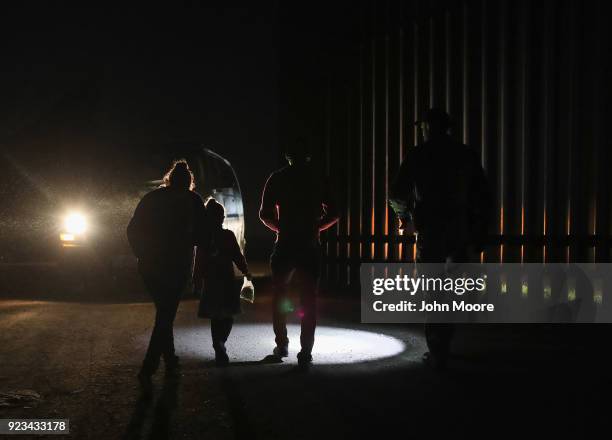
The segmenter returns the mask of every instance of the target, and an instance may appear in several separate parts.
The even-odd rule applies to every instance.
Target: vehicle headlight
[[[65,231],[69,234],[77,235],[81,235],[85,233],[87,229],[87,221],[86,217],[82,214],[78,213],[70,213],[65,217],[64,224]]]

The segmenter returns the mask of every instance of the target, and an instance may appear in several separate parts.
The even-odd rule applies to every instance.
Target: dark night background
[[[0,143],[7,151],[25,150],[35,159],[66,147],[103,150],[113,145],[128,149],[133,145],[179,141],[200,142],[226,157],[236,169],[243,188],[250,250],[256,254],[269,252],[272,237],[257,219],[259,195],[268,173],[279,166],[278,121],[278,40],[278,7],[275,1],[255,5],[243,2],[219,7],[191,4],[153,7],[91,6],[71,7],[54,4],[26,4],[16,9],[2,8],[1,36],[3,49],[0,82],[2,101],[0,108]],[[55,160],[66,160],[58,155]]]
[[[446,108],[456,120],[453,135],[480,150],[496,201],[497,217],[491,226],[492,246],[485,259],[542,259],[543,244],[559,247],[548,251],[547,258],[603,261],[609,258],[610,214],[609,148],[605,148],[605,114],[609,114],[610,90],[607,83],[610,38],[605,19],[607,10],[603,1],[496,2],[435,0],[406,2],[365,0],[360,2],[292,2],[236,3],[214,6],[186,3],[155,7],[83,6],[25,4],[17,8],[4,7],[2,17],[3,66],[1,75],[0,146],[37,162],[67,160],[57,152],[72,148],[101,152],[112,146],[129,150],[136,145],[182,141],[198,141],[228,158],[238,173],[244,194],[248,254],[254,258],[267,258],[273,237],[257,219],[258,201],[267,175],[283,164],[282,148],[299,137],[306,138],[337,189],[342,215],[340,225],[324,236],[330,261],[340,262],[325,276],[345,284],[355,280],[356,268],[363,259],[403,259],[396,249],[402,239],[388,210],[385,189],[396,173],[404,153],[415,141],[413,122],[430,105]],[[357,251],[374,243],[368,256]],[[494,246],[506,245],[505,255]]]
[[[214,369],[208,322],[197,319],[197,299],[184,296],[175,324],[177,348],[185,368],[178,384],[157,377],[155,402],[142,402],[136,378],[155,312],[149,297],[130,288],[107,288],[86,263],[66,277],[78,287],[65,290],[62,266],[0,263],[0,403],[7,402],[5,391],[35,390],[5,408],[10,416],[70,417],[75,436],[108,439],[151,431],[160,438],[364,438],[391,438],[399,433],[421,437],[533,436],[586,438],[585,433],[609,431],[610,371],[610,324],[461,325],[453,342],[449,372],[437,374],[420,362],[427,348],[422,326],[362,324],[360,318],[359,266],[364,262],[413,262],[414,239],[400,234],[388,203],[388,185],[417,136],[413,122],[430,106],[445,108],[455,118],[452,135],[479,150],[494,195],[495,213],[482,262],[609,262],[612,231],[612,181],[609,138],[611,21],[605,0],[380,0],[295,2],[275,1],[127,6],[104,4],[77,7],[61,2],[30,2],[0,7],[0,166],[19,158],[18,167],[0,171],[10,185],[0,184],[0,239],[20,228],[44,230],[57,247],[58,234],[31,215],[58,215],[54,198],[44,209],[37,203],[46,196],[37,171],[58,163],[83,182],[96,178],[80,171],[68,152],[115,152],[102,165],[113,165],[116,151],[140,151],[142,145],[197,141],[228,158],[239,176],[245,207],[248,261],[266,260],[274,237],[257,219],[261,190],[270,172],[284,165],[283,148],[299,137],[307,139],[338,194],[340,223],[323,235],[323,277],[313,369],[307,374],[294,374],[299,332],[297,313],[291,317],[291,359],[274,366],[259,361],[273,349],[270,278],[262,271],[256,277],[257,301],[245,307],[228,342],[232,364],[227,370]],[[546,300],[541,290],[529,289],[528,300],[540,305]],[[522,300],[519,282],[512,284],[507,294]],[[401,350],[389,351],[386,342],[400,343]],[[13,194],[22,181],[26,191]],[[327,355],[330,364],[316,362]]]

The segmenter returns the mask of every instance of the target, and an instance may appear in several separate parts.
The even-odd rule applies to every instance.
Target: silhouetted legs
[[[233,317],[220,318],[211,318],[211,333],[215,355],[215,361],[218,366],[227,366],[229,363],[229,357],[226,350],[225,344],[231,331],[233,324]]]
[[[468,262],[468,258],[467,247],[464,242],[460,241],[460,237],[451,237],[442,233],[433,233],[429,234],[423,233],[419,233],[417,244],[418,244],[418,261],[421,263],[430,263],[443,265],[448,260],[456,262]],[[456,324],[430,322],[429,316],[425,323],[425,335],[429,353],[428,359],[436,369],[445,369],[450,352],[451,342],[456,328]]]
[[[163,356],[167,369],[175,367],[177,363],[177,359],[175,355],[173,328],[174,321],[177,311],[185,281],[185,277],[167,277],[150,274],[142,275],[146,286],[154,302],[156,309],[155,322],[141,371],[144,374],[153,374],[159,366],[160,358]]]
[[[300,296],[301,308],[300,312],[301,316],[301,331],[300,335],[301,351],[308,354],[312,352],[314,342],[316,323],[316,300],[318,285],[319,268],[317,263],[316,267],[297,268],[295,275],[296,279],[296,285],[299,291]]]
[[[455,330],[455,324],[445,323],[435,323],[425,322],[425,335],[427,344],[432,360],[436,362],[435,367],[444,368],[450,353],[450,346]]]
[[[271,258],[271,266],[273,286],[273,328],[275,336],[275,341],[277,346],[282,347],[287,346],[289,341],[287,335],[286,320],[289,309],[289,305],[287,302],[287,285],[293,270],[290,265],[278,259]]]
[[[316,323],[316,300],[320,268],[320,252],[318,247],[303,249],[286,249],[277,245],[271,259],[271,266],[274,290],[273,313],[273,326],[275,334],[275,341],[278,347],[287,346],[288,342],[286,322],[287,316],[293,309],[287,300],[287,289],[291,286],[299,295],[301,306],[298,312],[301,318],[301,329],[300,340],[302,352],[310,354],[313,348]]]
[[[228,338],[232,328],[233,324],[233,317],[228,317],[226,318],[215,318],[211,319],[211,332],[213,344],[213,348],[216,350],[221,349],[225,350],[224,345]]]

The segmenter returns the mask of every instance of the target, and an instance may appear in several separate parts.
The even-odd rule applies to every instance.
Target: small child
[[[198,248],[194,270],[194,284],[197,289],[203,286],[198,313],[199,318],[211,318],[211,332],[216,364],[220,366],[227,366],[229,362],[225,344],[233,326],[233,315],[240,313],[240,289],[236,282],[234,273],[233,264],[250,280],[252,279],[244,256],[241,251],[236,238],[233,232],[223,228],[225,213],[223,205],[211,198],[206,204],[206,211],[211,233],[208,249],[202,249]]]

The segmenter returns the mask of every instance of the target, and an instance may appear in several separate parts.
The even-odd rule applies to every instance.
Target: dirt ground
[[[297,370],[295,362],[298,326],[291,326],[291,357],[281,364],[261,363],[274,345],[269,317],[270,301],[264,294],[238,318],[228,345],[232,366],[223,370],[214,366],[208,322],[196,318],[197,301],[186,298],[179,308],[175,332],[177,351],[182,363],[181,375],[175,380],[165,380],[161,370],[156,377],[153,399],[143,399],[135,378],[146,347],[154,312],[152,304],[139,297],[134,302],[14,299],[0,300],[0,418],[70,418],[71,439],[161,438],[192,439],[248,439],[376,438],[407,433],[417,436],[464,436],[546,435],[584,437],[585,433],[603,427],[609,413],[610,365],[588,356],[590,351],[576,347],[577,330],[508,327],[489,329],[466,327],[458,331],[450,371],[441,374],[428,370],[419,359],[426,350],[421,328],[406,326],[376,326],[359,324],[359,303],[341,297],[321,298],[314,365],[307,371]]]

